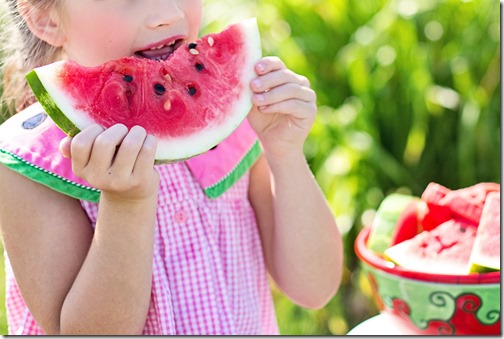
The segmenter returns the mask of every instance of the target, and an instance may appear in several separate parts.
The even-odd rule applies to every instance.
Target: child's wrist
[[[275,172],[279,171],[281,172],[288,171],[301,165],[304,166],[306,165],[306,159],[302,150],[291,150],[288,152],[284,152],[280,154],[276,153],[271,153],[265,152],[265,156],[272,171]]]
[[[157,202],[157,195],[158,191],[156,190],[150,194],[143,195],[141,196],[137,196],[133,197],[116,193],[112,193],[104,191],[101,192],[100,200],[105,202],[111,204],[126,206],[129,208],[133,208],[137,206],[141,208],[146,205],[151,204]]]

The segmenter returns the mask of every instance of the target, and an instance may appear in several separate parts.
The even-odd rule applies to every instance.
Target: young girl
[[[338,290],[342,271],[342,241],[332,214],[306,163],[302,149],[316,114],[316,96],[305,77],[293,73],[276,57],[265,57],[254,66],[258,77],[249,84],[254,92],[252,111],[242,126],[214,150],[187,161],[154,166],[156,139],[137,126],[129,130],[121,124],[105,129],[96,125],[85,129],[72,139],[64,136],[38,105],[33,102],[22,79],[29,69],[63,58],[73,59],[83,65],[92,66],[124,56],[132,56],[174,36],[183,35],[187,43],[196,40],[202,16],[202,0],[1,0],[8,3],[18,30],[18,49],[9,53],[5,68],[5,93],[19,107],[27,106],[0,126],[0,220],[6,253],[8,326],[11,334],[277,334],[278,330],[269,285],[268,274],[282,291],[297,304],[309,308],[322,308]],[[206,195],[207,183],[216,178],[227,183],[217,197]],[[145,51],[144,56],[165,58],[168,52],[161,48],[157,53]]]

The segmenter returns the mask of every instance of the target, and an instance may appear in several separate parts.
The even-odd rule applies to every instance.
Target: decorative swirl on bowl
[[[490,323],[493,323],[500,319],[500,311],[498,310],[492,310],[486,313],[485,317]]]
[[[453,305],[454,300],[453,296],[449,293],[447,292],[437,291],[430,294],[429,299],[430,303],[438,307],[444,307],[448,305],[448,300],[450,300]]]
[[[366,241],[369,234],[369,228],[364,228],[359,234],[355,243],[355,250],[363,265],[364,270],[372,283],[373,295],[384,304],[384,308],[380,311],[392,314],[416,333],[423,335],[493,335],[501,333],[499,296],[500,292],[500,272],[459,275],[427,274],[399,267],[377,255],[366,247]]]
[[[463,312],[470,313],[474,313],[480,308],[481,304],[481,300],[477,295],[471,294],[467,294],[462,298],[458,298],[457,302],[458,306]]]
[[[433,321],[429,321],[429,327],[436,329],[439,335],[454,335],[456,331],[455,327],[451,324],[445,321],[442,321],[437,320]]]

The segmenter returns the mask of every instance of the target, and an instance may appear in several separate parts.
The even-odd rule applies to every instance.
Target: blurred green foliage
[[[257,16],[262,35],[264,55],[278,55],[292,70],[309,78],[318,95],[319,114],[304,148],[307,159],[330,204],[344,238],[345,248],[345,273],[341,288],[331,302],[321,310],[307,310],[295,305],[275,289],[275,301],[281,333],[291,335],[341,335],[378,311],[370,295],[370,288],[360,273],[359,264],[353,249],[355,238],[364,225],[369,224],[378,205],[387,194],[400,192],[419,196],[430,181],[455,189],[484,181],[500,182],[500,3],[492,0],[287,0],[265,1],[239,0],[205,0],[206,6],[203,32],[220,30],[229,23],[253,16]],[[5,311],[0,313],[0,332],[5,328]]]

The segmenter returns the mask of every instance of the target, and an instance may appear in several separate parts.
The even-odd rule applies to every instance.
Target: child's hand
[[[251,83],[251,88],[254,93],[253,100],[254,105],[248,117],[249,121],[255,130],[266,152],[279,159],[292,153],[302,151],[303,145],[314,121],[317,110],[315,92],[310,88],[310,84],[307,78],[297,74],[286,68],[285,64],[278,57],[266,57],[257,63],[255,69],[258,76]]]
[[[94,187],[98,188],[109,198],[120,200],[141,200],[157,193],[159,177],[154,168],[154,162],[156,147],[156,141],[154,137],[147,134],[144,128],[136,126],[128,130],[123,124],[118,124],[106,129],[98,125],[92,125],[78,133],[74,138],[64,138],[60,144],[60,150],[63,155],[72,159],[72,168],[74,173]]]

